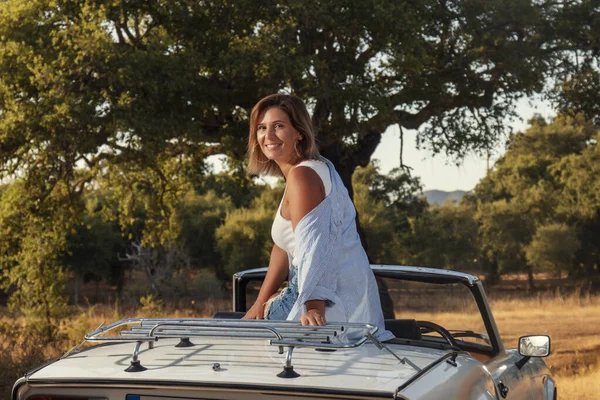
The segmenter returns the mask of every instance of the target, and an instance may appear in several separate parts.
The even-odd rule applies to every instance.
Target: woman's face
[[[293,126],[286,112],[277,107],[271,107],[258,117],[257,134],[257,141],[263,153],[268,159],[273,160],[279,164],[284,163],[291,163],[299,157],[294,147],[297,140],[301,140],[301,135]]]

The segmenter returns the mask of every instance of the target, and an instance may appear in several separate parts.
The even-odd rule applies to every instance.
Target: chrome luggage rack
[[[105,326],[102,325],[94,331],[86,334],[84,342],[130,342],[135,343],[131,364],[125,371],[130,372],[138,372],[146,370],[142,365],[138,357],[141,345],[147,342],[151,350],[157,340],[168,338],[177,338],[181,340],[175,347],[190,347],[196,345],[190,341],[191,337],[263,338],[269,340],[269,344],[279,346],[279,354],[283,354],[284,347],[288,347],[283,371],[276,376],[290,378],[301,376],[292,369],[292,354],[295,347],[311,347],[321,351],[332,351],[359,347],[369,339],[380,349],[390,350],[373,336],[379,328],[367,323],[332,323],[325,326],[302,326],[300,322],[292,321],[217,319],[186,318],[184,319],[170,318],[148,319],[144,318],[131,318],[118,321]],[[351,330],[353,339],[347,340],[347,335]],[[219,366],[215,364],[212,369],[218,370]]]

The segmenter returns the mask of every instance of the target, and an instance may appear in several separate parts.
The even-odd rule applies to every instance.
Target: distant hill
[[[447,200],[451,200],[455,202],[459,202],[462,198],[468,192],[460,190],[453,191],[449,192],[438,190],[428,190],[423,192],[426,199],[429,204],[435,204],[440,205],[444,204]]]

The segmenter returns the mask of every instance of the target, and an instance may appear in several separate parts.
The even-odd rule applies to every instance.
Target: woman
[[[377,337],[381,340],[392,339],[393,335],[385,329],[376,282],[357,232],[355,222],[355,209],[339,176],[330,162],[319,155],[310,117],[303,102],[293,95],[274,94],[261,99],[251,112],[248,156],[250,173],[283,176],[286,180],[286,188],[272,227],[273,247],[267,274],[256,301],[246,314],[245,319],[277,319],[300,320],[303,325],[325,325],[327,320],[338,322],[367,322],[379,326]],[[276,293],[287,276],[289,286],[280,293]]]

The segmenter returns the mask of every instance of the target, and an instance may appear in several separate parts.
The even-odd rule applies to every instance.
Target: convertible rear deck
[[[51,393],[53,387],[78,388],[74,393],[100,387],[122,388],[123,393],[114,398],[146,398],[149,394],[182,392],[177,396],[207,396],[211,398],[229,398],[232,389],[248,393],[279,394],[325,397],[393,398],[399,388],[446,356],[452,351],[430,349],[426,352],[417,347],[394,344],[381,344],[371,336],[372,331],[366,323],[360,328],[365,334],[350,342],[336,342],[335,325],[320,328],[302,327],[295,323],[270,323],[266,321],[188,320],[140,320],[140,324],[119,332],[118,336],[102,336],[106,332],[101,329],[85,336],[89,340],[107,343],[73,352],[47,366],[32,373],[24,378],[31,393]],[[292,378],[284,372],[289,365],[293,366]],[[120,324],[113,324],[112,328],[122,329]],[[340,325],[337,331],[349,328]],[[172,388],[167,392],[163,391],[165,387]]]

